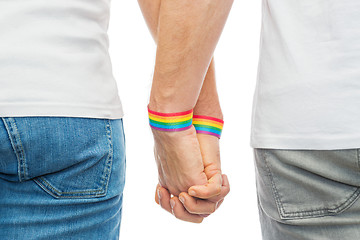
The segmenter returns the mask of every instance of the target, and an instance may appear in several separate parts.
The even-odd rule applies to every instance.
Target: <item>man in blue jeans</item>
[[[109,1],[29,1],[0,1],[0,187],[0,240],[38,239],[118,239],[121,218],[122,196],[125,180],[125,143],[122,118],[123,113],[108,54],[108,44],[106,32],[109,14]]]

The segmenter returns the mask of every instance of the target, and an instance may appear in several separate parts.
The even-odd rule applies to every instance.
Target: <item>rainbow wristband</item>
[[[162,113],[153,111],[148,108],[149,120],[149,121],[151,128],[162,131],[182,131],[191,128],[192,124],[193,111],[192,109],[184,112],[172,113]]]
[[[224,121],[220,119],[212,117],[201,115],[194,115],[193,118],[193,124],[195,128],[197,133],[200,133],[207,134],[215,136],[219,138],[221,137],[221,133],[223,128]]]

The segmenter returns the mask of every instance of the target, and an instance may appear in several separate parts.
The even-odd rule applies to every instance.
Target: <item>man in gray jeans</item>
[[[360,195],[360,167],[359,163],[360,127],[360,2],[355,0],[337,1],[308,0],[302,1],[284,1],[264,0],[260,56],[258,78],[254,99],[252,122],[251,145],[254,149],[256,167],[257,187],[260,217],[264,239],[284,240],[289,239],[360,239],[360,203],[358,199]]]
[[[358,199],[360,195],[360,163],[359,159],[360,129],[360,2],[356,0],[335,1],[311,0],[262,0],[262,20],[260,54],[257,81],[253,104],[251,138],[251,146],[254,150],[259,209],[263,239],[279,240],[300,239],[360,239],[360,203]],[[188,76],[188,66],[176,68],[179,83],[182,76]],[[192,29],[199,36],[211,30],[200,26]],[[170,197],[166,196],[166,202],[163,198],[162,207],[171,212],[169,201]],[[163,37],[161,50],[175,39]],[[196,52],[190,50],[182,59],[194,59]],[[207,43],[205,39],[196,38],[196,46]],[[177,21],[172,27],[173,29],[186,23]],[[189,91],[187,97],[182,96],[182,100],[191,99],[192,95]],[[186,44],[191,38],[190,34],[184,41]],[[165,194],[167,188],[160,188]],[[200,69],[192,73],[201,73]],[[193,212],[192,218],[197,215]]]

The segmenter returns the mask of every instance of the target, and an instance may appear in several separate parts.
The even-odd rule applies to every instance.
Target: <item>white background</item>
[[[109,27],[110,47],[114,75],[117,80],[120,95],[125,113],[124,122],[126,138],[127,156],[127,172],[123,206],[123,213],[120,239],[125,240],[150,239],[165,240],[204,239],[208,240],[223,239],[231,240],[240,239],[261,240],[257,206],[253,154],[250,144],[251,113],[253,96],[256,80],[260,34],[261,14],[261,0],[254,1],[235,0],[231,13],[215,53],[215,62],[217,74],[217,82],[225,123],[221,143],[222,172],[228,175],[231,187],[231,191],[220,208],[214,214],[207,218],[200,224],[187,223],[176,219],[157,205],[154,200],[155,189],[157,182],[157,172],[153,154],[153,142],[148,123],[146,106],[148,102],[155,57],[155,46],[137,4],[136,0],[112,0],[111,18]]]

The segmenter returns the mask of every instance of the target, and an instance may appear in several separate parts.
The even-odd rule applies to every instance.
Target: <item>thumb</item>
[[[220,195],[222,186],[222,175],[221,173],[217,173],[209,179],[207,184],[203,185],[196,185],[189,188],[188,193],[191,196],[203,199],[207,199],[216,196]]]

